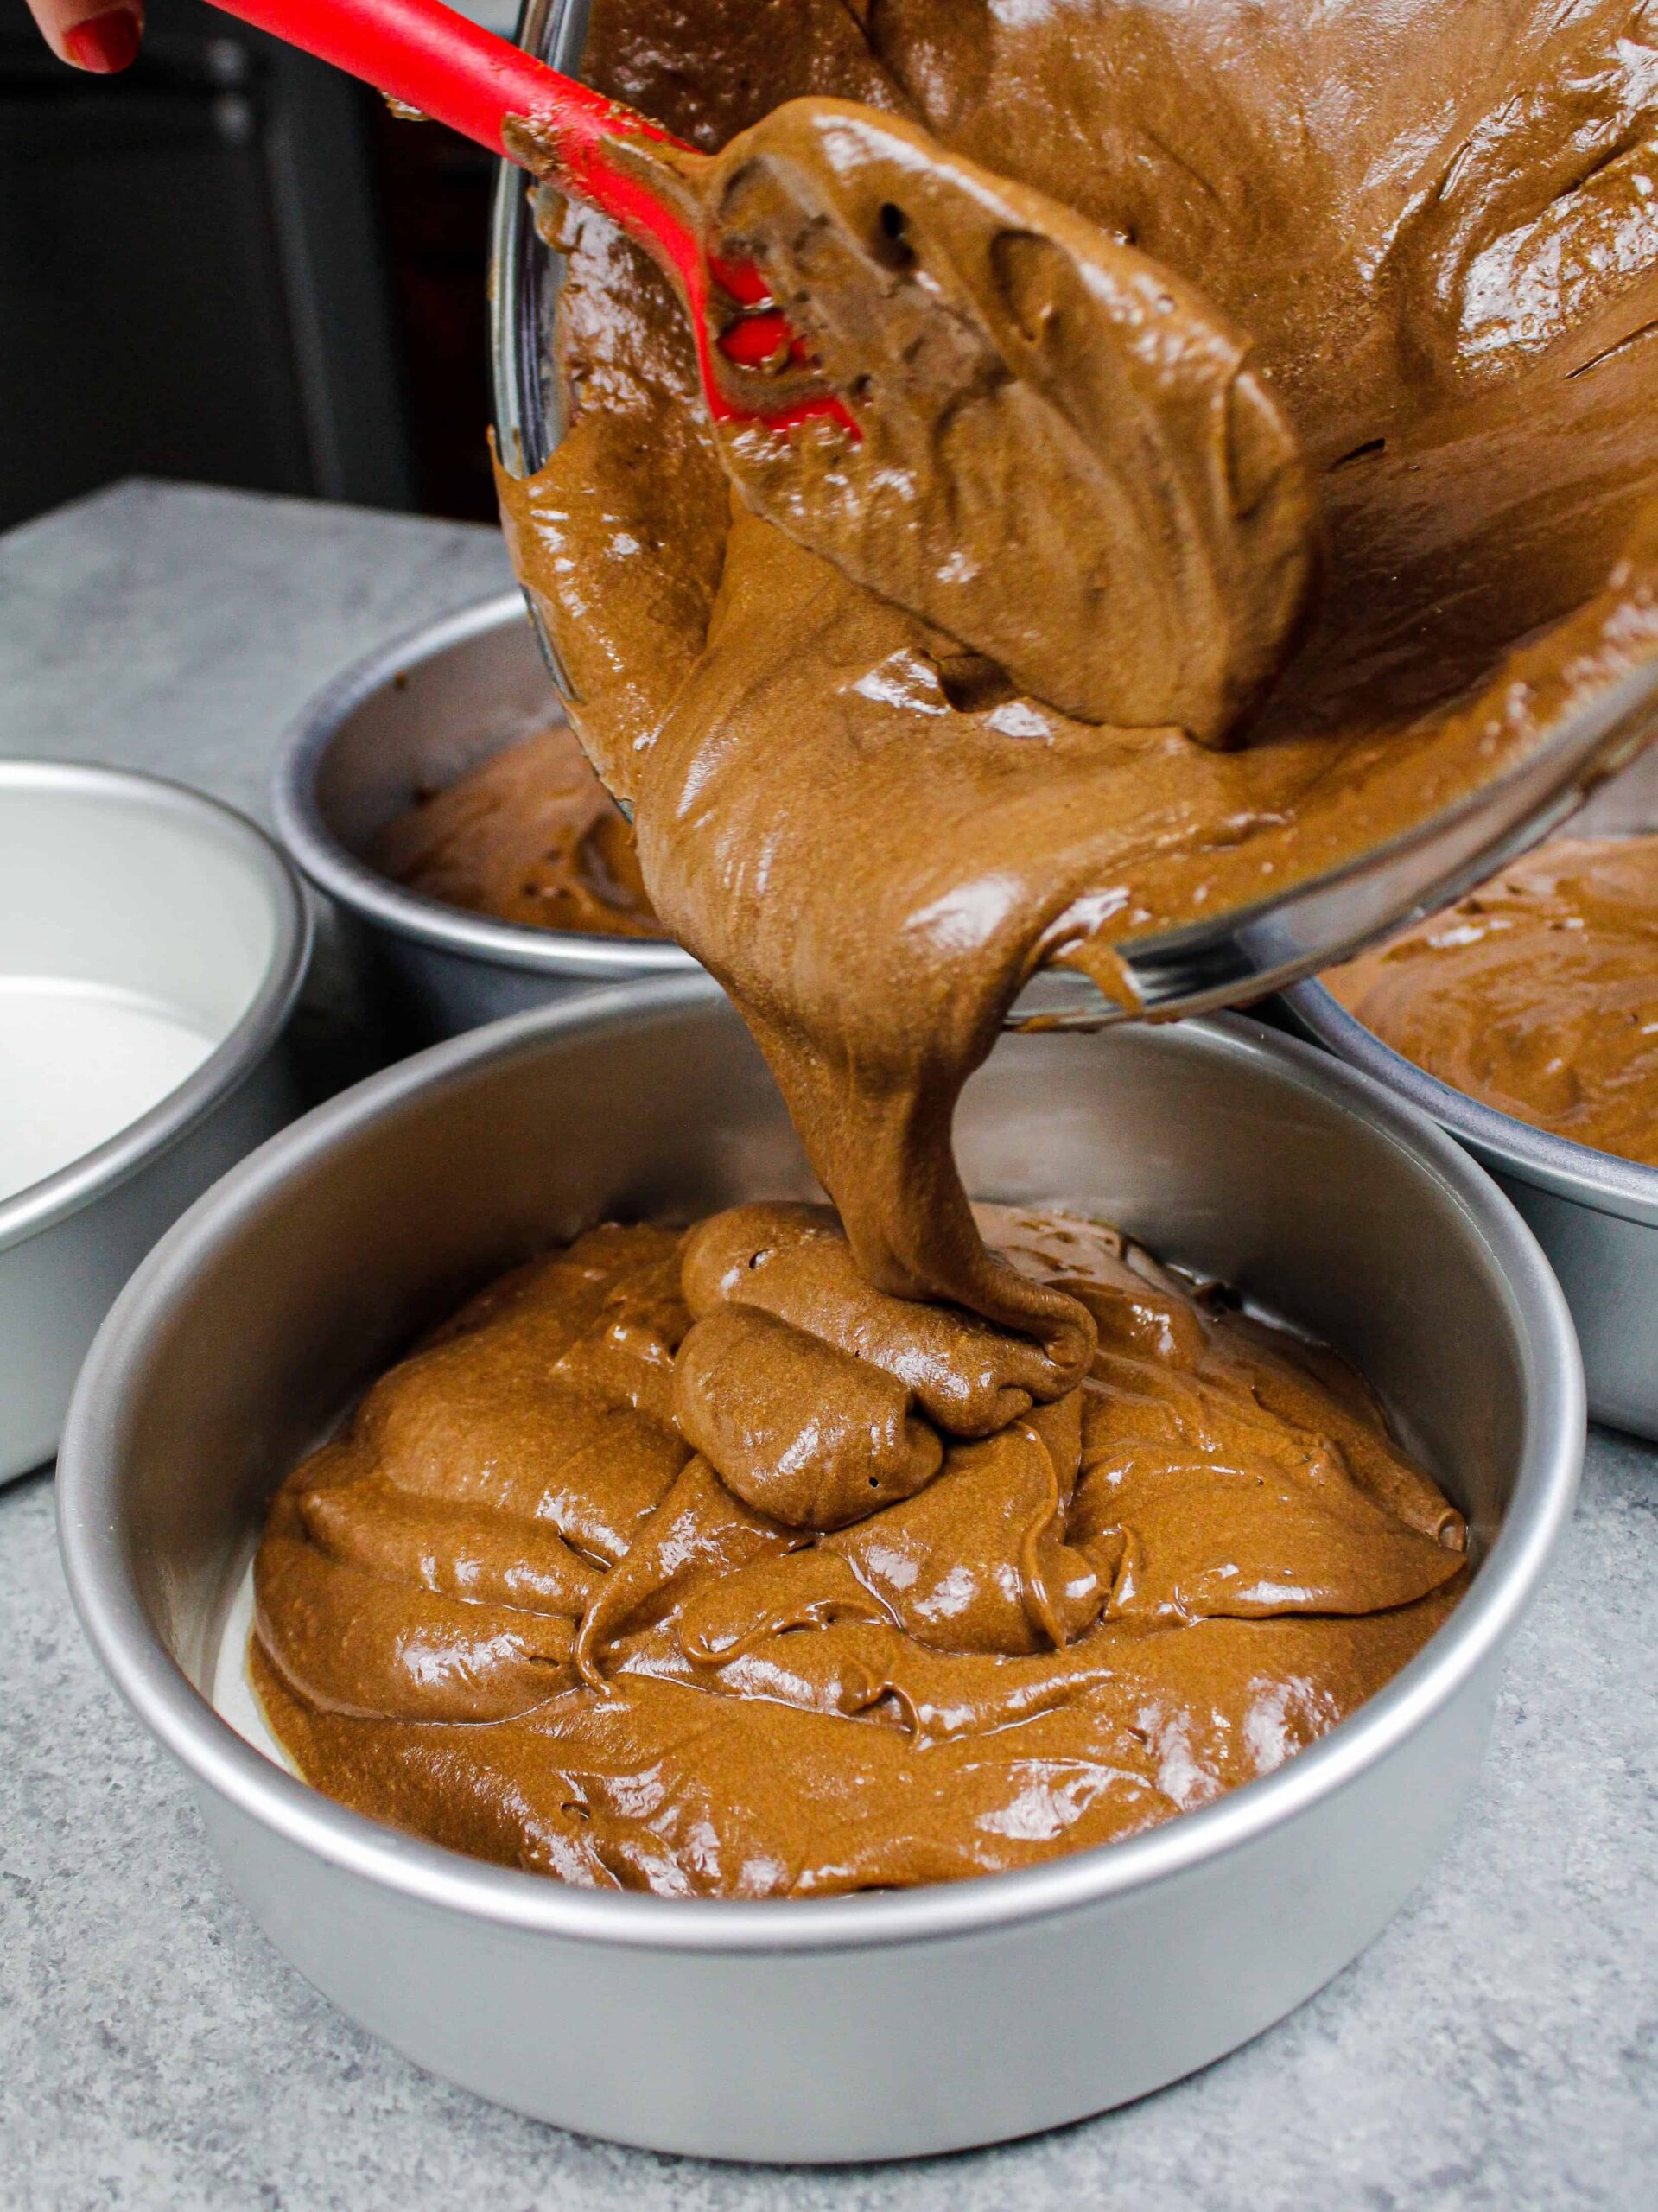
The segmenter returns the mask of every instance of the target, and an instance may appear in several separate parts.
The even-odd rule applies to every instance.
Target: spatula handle
[[[440,0],[214,0],[224,11],[311,54],[501,155],[503,124],[509,117],[522,117],[541,126],[572,189],[624,222],[638,210],[609,204],[618,181],[601,157],[606,141],[624,136],[674,143],[644,118],[549,67],[508,41],[477,26]]]

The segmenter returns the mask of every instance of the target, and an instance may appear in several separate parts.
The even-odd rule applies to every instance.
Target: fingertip
[[[94,15],[69,28],[61,35],[67,57],[73,65],[92,74],[112,74],[125,70],[139,52],[143,20],[142,10],[125,3]]]

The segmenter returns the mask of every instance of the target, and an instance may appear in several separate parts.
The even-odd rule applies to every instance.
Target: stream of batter
[[[1039,1335],[1064,1324],[983,1253],[950,1154],[954,1102],[1034,968],[1071,962],[1116,988],[1115,944],[1248,901],[1374,846],[1519,760],[1567,714],[1658,654],[1658,77],[1649,6],[1429,0],[1389,8],[1070,0],[1013,10],[980,0],[804,0],[784,11],[722,0],[690,13],[664,0],[597,0],[586,66],[595,82],[711,150],[792,98],[850,99],[923,130],[957,156],[1066,206],[1181,288],[1166,323],[1175,366],[1213,326],[1239,334],[1216,389],[1265,393],[1312,475],[1324,550],[1323,587],[1291,657],[1247,720],[1214,728],[1073,719],[736,496],[700,409],[683,312],[655,269],[597,218],[549,204],[543,219],[570,253],[556,339],[568,434],[538,476],[501,481],[510,542],[575,686],[574,721],[608,785],[633,808],[643,872],[657,913],[720,977],[752,1024],[869,1279],[893,1294],[944,1298]],[[895,300],[931,276],[926,164],[904,189],[879,157],[872,196],[854,146],[828,188],[797,143],[791,158],[828,209],[815,235],[850,253],[853,207],[898,206],[919,273],[888,270]],[[992,569],[1010,609],[1040,626],[1048,572],[1002,557],[999,498],[953,511],[969,573]],[[1284,499],[1283,451],[1268,427],[1230,446],[1227,496],[1197,534],[1223,549],[1254,494]],[[1155,420],[1147,478],[1214,460],[1216,409],[1172,407],[1168,387],[1138,386]],[[1053,298],[1042,343],[1081,382],[1080,360],[1117,360],[1097,324]],[[1182,607],[1195,666],[1226,665],[1195,594]],[[769,168],[746,235],[761,248],[780,226]],[[797,297],[797,232],[782,225],[780,293]],[[1013,271],[1028,226],[992,224]]]
[[[632,808],[651,907],[728,988],[767,1056],[834,1211],[745,1208],[690,1231],[607,1227],[505,1283],[371,1394],[354,1426],[283,1491],[259,1559],[254,1675],[276,1730],[312,1780],[352,1803],[488,1857],[673,1893],[804,1894],[984,1872],[1132,1831],[1274,1765],[1373,1692],[1431,1633],[1459,1586],[1462,1526],[1337,1364],[1199,1299],[1097,1227],[974,1213],[950,1149],[955,1102],[1034,969],[1068,962],[1117,987],[1116,944],[1254,899],[1358,854],[1476,788],[1658,655],[1658,11],[1646,5],[1404,0],[1399,5],[992,0],[594,0],[586,73],[708,154],[784,109],[721,175],[720,215],[812,337],[827,381],[872,427],[854,452],[809,423],[785,455],[721,447],[702,413],[683,313],[662,277],[605,222],[543,197],[540,220],[569,254],[556,340],[567,435],[538,475],[500,483],[512,552],[573,684],[572,721],[610,789]],[[1077,578],[1127,626],[1102,660],[1053,579],[1069,524],[1053,458],[1074,433],[1091,484]],[[1028,561],[1006,525],[1026,440],[1032,457]],[[857,390],[871,281],[881,299],[873,393]],[[970,224],[955,220],[965,163],[988,173]],[[940,364],[940,302],[961,342]]]

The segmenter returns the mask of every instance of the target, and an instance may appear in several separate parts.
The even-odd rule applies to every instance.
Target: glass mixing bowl
[[[1282,893],[1157,936],[1138,937],[1113,946],[1137,1005],[1108,1001],[1087,979],[1054,969],[1032,979],[1014,1007],[1012,1027],[1037,1019],[1045,1027],[1090,1028],[1134,1015],[1174,1016],[1248,1003],[1345,958],[1404,923],[1444,906],[1563,822],[1600,781],[1626,764],[1658,730],[1658,661],[1598,696],[1588,708],[1487,785],[1356,859],[1288,887]],[[562,426],[550,344],[562,262],[536,233],[524,174],[504,161],[497,183],[492,232],[492,349],[497,441],[503,464],[514,476],[535,473],[556,448]],[[558,69],[579,75],[590,0],[525,0],[518,41]],[[572,687],[539,621],[536,624],[550,672],[567,702]]]

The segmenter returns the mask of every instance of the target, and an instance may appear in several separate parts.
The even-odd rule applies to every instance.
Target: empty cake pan
[[[0,1480],[19,1474],[51,1456],[79,1363],[117,1291],[154,1240],[228,1166],[280,1126],[295,1103],[274,1049],[304,976],[310,929],[302,891],[283,857],[251,824],[216,803],[150,777],[83,765],[0,760]]]
[[[1490,1180],[1427,1121],[1325,1055],[1239,1019],[1003,1041],[966,1093],[958,1137],[969,1187],[991,1198],[1055,1200],[1107,1217],[1342,1347],[1382,1390],[1401,1434],[1470,1517],[1476,1572],[1468,1595],[1426,1649],[1361,1712],[1274,1774],[1150,1834],[1024,1872],[912,1891],[794,1902],[708,1902],[588,1891],[458,1856],[342,1809],[253,1750],[208,1703],[222,1626],[275,1486],[373,1375],[489,1272],[608,1215],[686,1217],[750,1197],[807,1193],[810,1179],[776,1090],[736,1014],[703,976],[586,995],[443,1044],[319,1109],[227,1176],[153,1254],[110,1317],[82,1377],[61,1455],[61,1529],[69,1580],[86,1627],[118,1685],[187,1772],[228,1875],[269,1936],[320,1990],[421,2063],[492,2099],[571,2127],[661,2149],[753,2159],[847,2160],[948,2151],[1067,2121],[1156,2088],[1244,2041],[1310,1994],[1369,1941],[1427,1870],[1474,1777],[1490,1720],[1498,1662],[1571,1510],[1584,1440],[1581,1370],[1565,1303],[1531,1236]]]
[[[1590,1411],[1598,1421],[1658,1439],[1658,1169],[1598,1151],[1516,1119],[1439,1080],[1380,1040],[1315,978],[1283,995],[1296,1027],[1398,1096],[1432,1116],[1491,1172],[1531,1227],[1560,1281],[1579,1334]],[[1565,836],[1602,836],[1648,831],[1658,823],[1658,750],[1652,750],[1608,785],[1562,829]]]
[[[405,888],[366,859],[378,833],[424,791],[447,786],[499,750],[565,716],[544,667],[520,594],[514,589],[429,624],[352,667],[318,696],[289,734],[274,776],[273,810],[279,836],[305,875],[358,924],[420,1031],[440,1038],[594,985],[696,970],[696,963],[672,940],[634,939],[535,929],[472,913]]]

